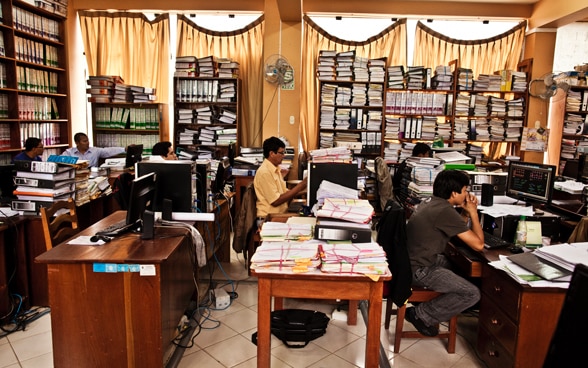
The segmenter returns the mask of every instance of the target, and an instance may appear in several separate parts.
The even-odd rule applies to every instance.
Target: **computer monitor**
[[[561,175],[567,179],[572,180],[578,180],[580,175],[579,170],[579,160],[575,159],[569,159],[565,161],[565,163],[564,168],[561,174]]]
[[[358,165],[354,163],[315,163],[309,162],[307,193],[308,205],[312,207],[317,201],[316,193],[322,181],[324,180],[350,188],[357,188],[358,174]]]
[[[581,183],[587,184],[588,182],[588,154],[581,154],[578,159],[578,175],[577,180],[583,182]]]
[[[0,167],[0,204],[9,204],[13,199],[17,199],[13,192],[16,188],[16,186],[13,179],[16,172],[15,165],[13,164],[2,164]]]
[[[140,226],[143,214],[147,210],[152,210],[153,199],[155,198],[156,186],[156,174],[152,172],[142,176],[137,176],[133,181],[131,185],[131,189],[129,203],[126,220],[127,225],[133,225]]]
[[[141,161],[142,159],[143,145],[141,144],[134,144],[136,145],[131,145],[127,146],[126,155],[125,167],[129,168],[130,167],[134,167],[136,163]]]
[[[508,172],[508,177],[506,189],[506,196],[524,201],[530,204],[550,204],[552,199],[553,187],[556,174],[556,167],[552,165],[524,162],[510,161]]]
[[[164,212],[163,203],[166,198],[172,201],[172,212],[193,212],[193,194],[196,190],[193,186],[194,161],[185,160],[166,160],[162,161],[144,161],[136,163],[136,175],[141,176],[150,173],[157,173],[157,188],[153,205],[153,211],[159,211]]]

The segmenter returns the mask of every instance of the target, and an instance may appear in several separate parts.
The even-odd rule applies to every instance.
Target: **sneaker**
[[[437,336],[439,332],[437,327],[427,326],[422,320],[417,317],[415,307],[411,307],[406,309],[405,318],[416,327],[417,330],[423,335],[431,337]]]

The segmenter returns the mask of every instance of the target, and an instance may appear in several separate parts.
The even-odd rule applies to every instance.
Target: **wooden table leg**
[[[348,309],[348,313],[347,324],[350,325],[357,325],[358,302],[357,300],[349,300]]]
[[[274,297],[274,306],[273,310],[280,310],[284,309],[283,304],[284,306],[284,298],[280,297]]]
[[[267,278],[258,278],[258,323],[257,352],[257,368],[269,368],[271,361],[270,318],[271,308],[271,279]]]
[[[373,282],[370,287],[370,295],[368,309],[368,323],[366,337],[366,345],[365,368],[377,368],[379,364],[380,333],[381,323],[381,315],[383,286],[383,282]]]

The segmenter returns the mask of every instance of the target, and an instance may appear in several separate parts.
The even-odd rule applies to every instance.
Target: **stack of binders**
[[[73,196],[75,189],[75,172],[73,167],[53,162],[19,161],[15,161],[16,174],[14,180],[17,187],[14,192],[18,200],[12,200],[12,209],[20,212],[25,215],[38,215],[40,207],[51,207],[54,202],[65,200]]]

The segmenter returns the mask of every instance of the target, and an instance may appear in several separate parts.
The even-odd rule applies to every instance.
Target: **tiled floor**
[[[251,334],[256,331],[257,303],[257,280],[248,277],[240,256],[234,255],[231,264],[224,264],[222,271],[217,268],[213,278],[223,285],[230,278],[238,295],[230,307],[222,311],[210,310],[210,318],[202,323],[202,329],[195,333],[193,346],[186,349],[179,364],[178,368],[199,367],[213,368],[232,367],[242,368],[256,367],[256,346],[251,343]],[[272,367],[284,368],[315,367],[336,367],[340,368],[363,367],[366,328],[359,310],[358,325],[348,326],[344,318],[332,318],[325,335],[315,340],[302,349],[289,349],[272,335]],[[391,367],[453,367],[457,368],[486,367],[477,357],[474,348],[476,335],[477,317],[463,315],[458,318],[458,340],[455,354],[447,354],[446,341],[438,339],[403,339],[399,355],[392,352],[394,319],[391,324],[391,330],[385,330],[382,326],[381,339]],[[0,338],[0,368],[53,368],[52,360],[51,331],[50,315],[48,314],[27,326],[26,330]],[[320,310],[331,316],[336,303],[288,300],[284,306]],[[230,284],[225,287],[227,291],[233,290]]]

